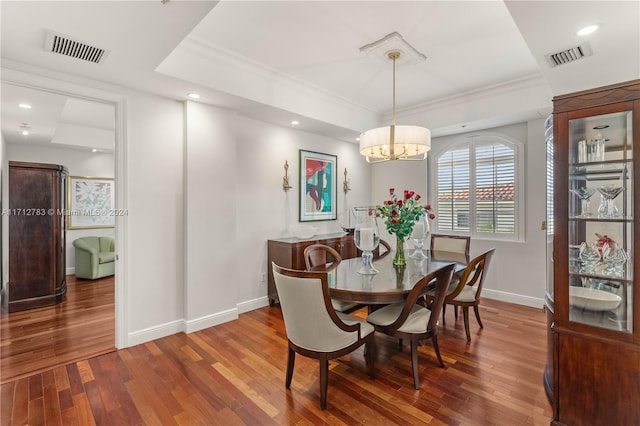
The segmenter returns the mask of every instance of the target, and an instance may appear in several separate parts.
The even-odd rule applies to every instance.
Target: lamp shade
[[[426,154],[431,148],[431,134],[429,129],[423,127],[410,125],[392,125],[368,130],[360,135],[360,153],[367,158],[367,162],[371,159],[382,161],[386,160],[413,159],[422,159],[426,158]]]

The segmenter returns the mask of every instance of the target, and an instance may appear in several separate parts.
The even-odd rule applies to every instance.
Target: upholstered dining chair
[[[432,272],[420,280],[412,289],[404,303],[397,303],[385,306],[370,313],[367,317],[367,321],[374,326],[377,331],[400,339],[400,349],[402,349],[403,340],[410,340],[413,379],[415,389],[419,389],[420,385],[418,369],[418,343],[424,339],[431,338],[434,350],[440,366],[445,366],[440,354],[437,337],[438,319],[454,269],[454,264],[449,264]],[[435,279],[434,296],[425,307],[417,303],[424,292],[426,286]]]
[[[449,235],[441,234],[432,234],[430,242],[430,252],[438,251],[442,252],[459,253],[469,256],[470,244],[470,237],[468,236]]]
[[[303,253],[305,262],[306,270],[311,271],[322,267],[322,271],[329,271],[337,267],[342,260],[341,256],[336,250],[329,246],[322,244],[313,244],[306,247]],[[364,305],[332,299],[332,304],[335,310],[345,313],[351,313],[364,307]]]
[[[289,390],[292,379],[296,353],[319,360],[320,366],[320,406],[323,411],[326,407],[328,381],[328,361],[349,353],[364,344],[364,351],[368,375],[374,379],[375,341],[374,327],[366,322],[334,310],[330,299],[326,272],[298,271],[282,267],[272,263],[274,279],[280,302],[288,341],[288,356],[285,385]]]
[[[459,277],[455,277],[456,285],[451,285],[445,298],[443,308],[443,321],[446,309],[446,305],[453,305],[455,310],[455,317],[457,320],[457,308],[462,307],[463,312],[464,324],[467,341],[471,341],[469,322],[469,307],[473,307],[476,319],[480,328],[484,328],[480,318],[479,309],[480,298],[483,285],[491,259],[495,251],[495,247],[477,256],[470,261]],[[431,293],[426,293],[427,300],[435,296]]]

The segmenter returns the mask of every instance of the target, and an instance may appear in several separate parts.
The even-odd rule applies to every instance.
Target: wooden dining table
[[[469,261],[469,257],[462,254],[447,252],[433,252],[425,251],[427,259],[414,259],[410,257],[413,251],[409,250],[406,267],[397,267],[393,265],[393,255],[374,260],[373,265],[379,272],[375,274],[362,274],[358,272],[364,263],[361,258],[344,259],[335,267],[327,272],[330,295],[332,299],[370,305],[402,302],[411,290],[420,280],[433,271],[452,263],[455,263],[455,274],[463,271]],[[431,290],[428,285],[424,292]]]

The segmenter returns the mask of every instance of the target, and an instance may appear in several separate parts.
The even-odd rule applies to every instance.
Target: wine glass
[[[589,212],[590,198],[595,194],[596,190],[592,188],[575,188],[570,191],[575,194],[579,198],[581,202],[581,212],[577,217],[587,217],[592,215]]]
[[[373,259],[373,251],[378,247],[380,239],[376,218],[375,207],[355,207],[354,211],[356,219],[356,224],[354,234],[354,240],[356,247],[362,251],[363,266],[357,272],[361,274],[375,274],[379,272],[374,268],[372,263]]]
[[[423,213],[414,225],[411,237],[414,243],[414,252],[408,257],[415,259],[426,259],[427,257],[423,251],[423,247],[425,239],[427,239],[430,233],[430,228],[428,218]]]
[[[598,209],[598,216],[602,218],[614,218],[618,217],[618,209],[613,200],[623,191],[623,188],[624,187],[612,184],[608,184],[597,188],[601,195],[601,203]]]
[[[596,268],[596,264],[601,260],[601,256],[599,250],[595,246],[595,244],[587,244],[586,242],[582,242],[580,248],[579,255],[582,265],[580,272],[583,273],[590,274],[595,273]]]

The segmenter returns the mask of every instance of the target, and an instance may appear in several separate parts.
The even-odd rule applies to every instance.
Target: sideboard
[[[359,255],[353,239],[353,234],[349,234],[342,232],[330,234],[318,235],[308,239],[301,239],[294,237],[290,237],[268,240],[268,293],[269,303],[272,307],[278,302],[278,298],[273,277],[272,266],[272,262],[283,267],[300,270],[305,270],[304,253],[304,249],[308,246],[314,244],[324,244],[333,248],[338,251],[343,259],[353,258]]]

